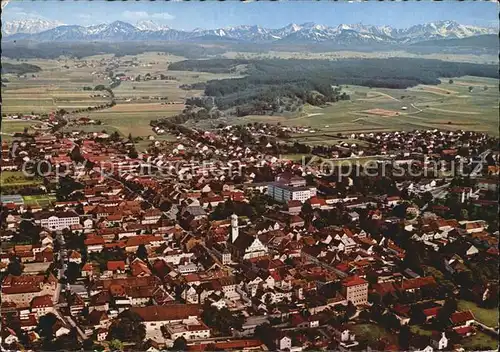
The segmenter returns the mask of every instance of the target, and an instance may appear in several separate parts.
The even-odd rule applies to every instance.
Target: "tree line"
[[[6,57],[17,59],[35,58],[56,59],[62,56],[71,57],[79,59],[85,57],[102,54],[113,54],[117,57],[122,57],[128,55],[135,55],[147,52],[151,52],[168,53],[174,55],[190,58],[198,58],[222,54],[227,51],[225,48],[213,47],[208,47],[193,43],[163,43],[159,42],[153,43],[123,42],[116,43],[106,42],[81,42],[76,45],[69,42],[49,42],[35,43],[19,40],[16,42],[8,42],[2,43],[2,55]]]
[[[27,73],[31,73],[38,72],[42,70],[39,66],[34,65],[25,63],[17,64],[6,63],[2,63],[1,68],[1,73],[4,74],[15,74],[22,75]],[[4,82],[4,79],[2,79],[2,82]]]

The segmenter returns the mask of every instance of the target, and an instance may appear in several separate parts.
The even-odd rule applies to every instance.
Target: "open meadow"
[[[39,122],[35,121],[10,120],[7,119],[2,119],[1,124],[1,134],[2,140],[10,141],[15,133],[23,133],[26,128],[29,132],[33,132],[32,127],[39,124]]]
[[[105,110],[78,114],[74,116],[87,116],[93,119],[98,119],[102,121],[103,125],[93,126],[85,126],[90,128],[89,132],[97,132],[103,130],[111,133],[115,130],[124,135],[132,134],[134,136],[147,136],[153,133],[149,123],[151,120],[174,115],[180,112],[184,109],[184,104],[161,105],[161,103],[135,103],[131,104],[126,103],[122,104],[118,104],[111,108]],[[66,127],[72,130],[83,129],[79,126]]]
[[[419,86],[407,89],[385,89],[350,86],[343,89],[351,95],[351,100],[338,102],[323,108],[312,107],[306,106],[302,114],[297,117],[287,120],[281,123],[293,125],[309,125],[324,132],[343,132],[379,131],[400,129],[404,130],[419,129],[432,129],[437,128],[453,130],[460,129],[478,131],[498,135],[498,105],[497,92],[498,80],[469,77],[454,78],[451,84],[446,79],[439,86]],[[473,81],[476,85],[469,92],[470,85],[457,83]]]
[[[473,302],[468,301],[464,300],[458,300],[458,308],[463,311],[467,310],[471,310],[478,321],[488,326],[493,328],[498,327],[499,313],[497,309],[493,308],[489,309],[480,307]]]
[[[478,331],[473,335],[463,340],[462,346],[465,350],[470,351],[494,351],[498,350],[498,341],[494,338],[481,331]]]
[[[56,196],[52,194],[44,194],[42,195],[23,196],[23,199],[26,206],[36,206],[41,207],[43,208],[51,205],[56,202]]]
[[[279,123],[292,126],[310,126],[315,132],[293,136],[292,141],[305,142],[314,145],[335,143],[335,139],[330,136],[340,133],[379,132],[383,131],[425,129],[468,130],[484,132],[498,137],[498,80],[467,76],[453,79],[451,84],[448,79],[442,79],[442,83],[437,86],[422,85],[407,89],[370,88],[359,86],[343,86],[342,90],[351,96],[351,100],[333,103],[323,107],[305,105],[300,113],[290,116],[248,116],[237,118],[228,122],[245,124],[249,122]]]
[[[65,59],[59,60],[51,60],[33,59],[26,62],[38,66],[43,70],[35,73],[29,73],[19,76],[12,74],[5,74],[1,77],[8,80],[6,87],[2,87],[2,114],[17,114],[48,113],[60,109],[68,110],[104,104],[110,102],[109,98],[101,97],[91,97],[99,92],[83,91],[84,86],[93,87],[97,85],[110,83],[104,77],[100,78],[92,74],[94,67],[76,67],[76,60]],[[16,64],[16,60],[2,59],[2,63],[6,62]]]

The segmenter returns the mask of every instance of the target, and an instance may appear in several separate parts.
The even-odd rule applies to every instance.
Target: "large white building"
[[[292,186],[278,182],[267,185],[268,187],[267,194],[274,199],[279,202],[287,202],[291,200],[297,200],[303,203],[307,200],[315,196],[316,196],[317,191],[315,187],[301,186]]]
[[[351,301],[355,306],[366,304],[368,301],[368,282],[363,279],[359,277],[355,276],[355,277],[346,278],[342,283],[342,292],[345,297],[347,301]]]
[[[76,212],[72,211],[56,211],[52,212],[38,212],[34,214],[35,222],[41,226],[50,230],[62,230],[66,228],[70,229],[71,225],[75,225],[80,224],[80,220],[79,216]]]

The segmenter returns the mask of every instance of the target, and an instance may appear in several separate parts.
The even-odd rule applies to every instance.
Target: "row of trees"
[[[114,100],[109,103],[103,104],[102,104],[95,106],[90,106],[86,108],[82,108],[74,110],[73,109],[73,113],[81,113],[86,112],[97,111],[107,109],[112,107],[116,105],[116,103]]]

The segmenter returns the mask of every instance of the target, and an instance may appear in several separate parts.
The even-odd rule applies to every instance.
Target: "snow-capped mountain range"
[[[6,22],[2,22],[2,35],[12,35],[18,33],[30,34],[34,34],[57,27],[64,24],[61,22],[55,21],[51,21],[39,19],[27,19],[25,20],[21,20]]]
[[[151,31],[168,30],[171,28],[170,27],[153,22],[155,21],[148,20],[144,20],[136,23],[135,27],[140,30],[145,31]]]
[[[274,29],[246,25],[214,29],[196,29],[192,31],[175,30],[151,21],[141,21],[134,25],[121,21],[84,27],[77,25],[60,25],[49,21],[27,20],[4,23],[2,30],[5,40],[27,39],[37,41],[123,41],[127,40],[156,41],[179,41],[208,39],[213,40],[226,40],[259,43],[268,42],[296,43],[319,42],[329,42],[337,44],[369,44],[373,43],[388,44],[414,43],[427,40],[461,38],[487,34],[497,34],[498,29],[463,25],[453,21],[442,21],[412,26],[404,29],[399,29],[388,26],[375,26],[359,24],[350,25],[344,24],[334,27],[325,26],[313,23],[291,24],[282,28]]]

